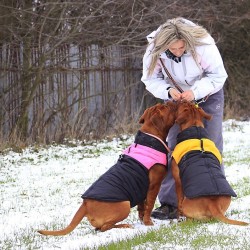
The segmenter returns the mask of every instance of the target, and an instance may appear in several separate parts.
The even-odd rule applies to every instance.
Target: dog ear
[[[142,124],[144,123],[144,115],[142,115],[139,120],[139,123]]]
[[[211,120],[212,119],[212,115],[209,114],[205,112],[202,108],[198,108],[200,115],[207,120]]]
[[[145,122],[145,116],[147,115],[148,111],[148,109],[146,109],[142,115],[139,120],[139,123],[142,124]]]
[[[150,107],[146,109],[142,115],[139,120],[139,123],[142,124],[149,119],[150,119],[150,118],[152,114],[152,112],[154,112],[157,105]]]

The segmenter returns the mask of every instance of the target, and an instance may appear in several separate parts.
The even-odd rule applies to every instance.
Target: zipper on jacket
[[[187,73],[185,61],[185,57],[183,55],[182,60],[182,65],[184,73],[184,75],[185,77]]]
[[[185,77],[187,75],[187,71],[185,61],[185,57],[182,57],[181,64],[182,62],[182,67],[184,74]],[[174,76],[175,75],[176,76],[175,70],[174,67],[174,62],[175,61],[171,60],[171,68]]]

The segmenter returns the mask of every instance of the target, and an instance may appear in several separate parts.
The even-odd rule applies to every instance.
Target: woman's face
[[[183,40],[177,40],[177,41],[170,44],[169,49],[171,52],[172,53],[176,56],[179,57],[181,57],[185,51],[186,48],[185,43]]]

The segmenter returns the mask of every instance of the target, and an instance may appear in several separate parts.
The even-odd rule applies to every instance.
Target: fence
[[[2,138],[7,139],[18,123],[20,116],[26,117],[26,137],[34,141],[50,142],[54,140],[59,141],[66,137],[85,138],[100,136],[114,132],[118,132],[117,128],[121,129],[135,121],[146,106],[144,85],[140,82],[141,74],[141,57],[134,54],[126,48],[118,46],[111,46],[107,48],[103,48],[97,45],[81,46],[66,44],[47,54],[48,48],[42,48],[33,47],[26,49],[21,45],[1,45],[0,50],[0,65],[1,69],[0,82],[0,102],[2,108],[0,112],[0,129]]]

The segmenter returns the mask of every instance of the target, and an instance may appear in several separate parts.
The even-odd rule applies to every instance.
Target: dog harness
[[[177,144],[173,152],[172,156],[177,162],[180,172],[180,176],[184,195],[188,198],[193,198],[202,196],[221,195],[237,197],[237,196],[227,181],[221,169],[220,165],[222,161],[221,154],[214,144],[208,137],[206,130],[201,127],[197,127],[193,126],[180,132],[177,137]]]
[[[92,199],[111,202],[126,201],[130,201],[130,206],[133,207],[145,200],[149,186],[148,170],[156,163],[160,164],[167,165],[167,155],[168,153],[165,145],[158,139],[142,132],[138,131],[133,144],[124,151],[115,165],[113,166],[96,181],[89,188],[81,197],[84,199]]]

